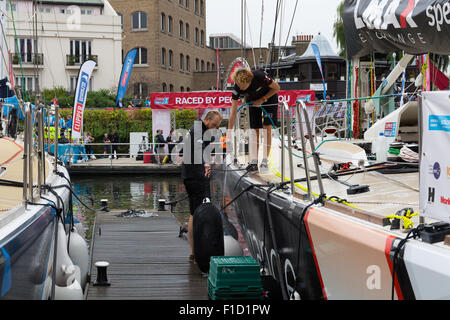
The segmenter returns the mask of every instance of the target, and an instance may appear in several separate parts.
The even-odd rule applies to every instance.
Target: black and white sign
[[[409,54],[421,54],[429,52],[446,55],[450,54],[450,0],[394,0],[390,1],[380,0],[345,0],[343,19],[348,58],[363,56],[375,52],[389,53],[398,50],[402,50]]]

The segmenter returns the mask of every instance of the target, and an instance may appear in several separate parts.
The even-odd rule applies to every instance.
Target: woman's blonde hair
[[[250,84],[253,78],[253,74],[250,69],[244,68],[238,68],[238,69],[234,71],[232,75],[232,79],[239,85],[240,84]]]

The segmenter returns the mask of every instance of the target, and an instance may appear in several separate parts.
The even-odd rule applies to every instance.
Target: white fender
[[[80,284],[83,289],[85,286],[88,272],[89,258],[88,248],[86,243],[84,239],[80,235],[75,227],[70,232],[70,239],[68,235],[67,237],[69,244],[69,255],[71,259],[75,266],[79,267],[80,271]]]
[[[83,292],[79,282],[75,279],[70,285],[62,287],[58,286],[55,286],[55,300],[83,300]]]
[[[241,256],[243,255],[243,251],[241,246],[240,246],[239,242],[230,235],[224,235],[224,256]]]
[[[79,235],[84,239],[85,239],[85,234],[83,226],[81,222],[79,221],[75,223],[74,226],[76,229]]]
[[[58,221],[57,257],[56,262],[56,285],[62,287],[69,286],[67,285],[72,284],[73,280],[75,277],[75,269],[72,261],[67,251],[67,247],[66,236],[64,228],[62,224]]]

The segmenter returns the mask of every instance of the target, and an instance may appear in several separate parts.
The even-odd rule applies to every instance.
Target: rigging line
[[[264,8],[264,0],[261,0],[262,4],[261,11],[261,16],[260,33],[259,45],[260,57],[261,62],[262,60],[262,30],[263,26]]]
[[[52,79],[53,86],[56,87],[56,83],[52,70],[52,68],[48,68],[48,70]],[[45,55],[43,55],[43,64],[45,60],[49,66],[50,65],[50,61],[49,61],[47,56]],[[41,27],[42,31],[44,31],[42,19],[42,13],[40,13],[41,21]],[[47,50],[45,51],[49,52],[48,47],[48,45],[46,41],[42,41],[45,46]],[[43,52],[43,46],[42,48],[42,54]],[[42,6],[42,1],[40,1],[41,3]]]
[[[255,70],[257,68],[255,54],[253,43],[252,35],[251,31],[250,20],[248,13],[248,10],[246,2],[245,1],[245,6],[247,18],[247,24],[249,29],[249,33],[250,37],[251,47],[254,63]]]
[[[21,75],[21,83],[22,85],[19,90],[16,86],[15,91],[16,95],[20,101],[22,98],[26,99],[28,95],[27,94],[25,90],[23,89],[25,86],[25,80],[23,72],[23,67],[22,62],[21,55],[18,55],[19,59]],[[14,39],[15,49],[17,54],[19,53],[18,40],[17,35],[17,31],[15,26],[15,22],[14,15],[12,7],[12,0],[9,0],[10,4],[12,22],[13,22],[14,35]],[[23,98],[21,95],[21,90],[22,92]],[[17,6],[17,1],[16,4]]]
[[[279,67],[281,55],[282,31],[283,22],[285,5],[283,4],[285,4],[283,0],[281,0],[280,3],[281,12],[280,15],[280,19],[279,42],[278,55],[278,59],[277,64],[278,62],[277,73],[277,78],[279,75]]]
[[[275,43],[276,28],[277,26],[278,17],[280,9],[280,0],[277,0],[277,4],[275,17],[274,28],[272,37],[272,41],[270,47],[268,58],[270,61],[269,75],[271,74],[273,61],[273,54],[274,50],[273,50]],[[267,63],[268,64],[269,64],[268,60]]]
[[[294,10],[291,21],[286,38],[285,45],[284,45],[286,48],[288,41],[289,37],[293,23],[296,13],[298,2],[298,0],[296,0],[296,4],[295,5]]]
[[[65,65],[64,60],[64,54],[62,46],[60,32],[59,33],[58,23],[56,15],[55,10],[53,10],[52,9],[55,20],[55,25],[57,33],[57,36],[60,48],[61,54],[63,61],[63,65]],[[65,78],[67,86],[67,88],[70,88],[70,85],[66,76]]]

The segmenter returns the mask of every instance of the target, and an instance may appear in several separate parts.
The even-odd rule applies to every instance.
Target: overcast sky
[[[336,19],[337,6],[342,0],[299,0],[294,20],[288,40],[288,46],[291,42],[292,36],[297,35],[316,34],[319,32],[326,37],[335,51],[338,51],[335,39],[333,37],[333,24]],[[241,38],[241,0],[206,0],[206,24],[207,40],[209,45],[209,35],[217,33],[233,33],[236,37]],[[248,9],[247,36],[246,43],[251,46],[258,47],[259,43],[261,24],[261,10],[262,2],[264,2],[264,9],[262,37],[261,43],[265,48],[272,38],[274,25],[277,0],[246,0]],[[285,45],[288,30],[294,11],[296,0],[284,0],[284,15],[282,21],[282,45]],[[275,45],[279,45],[279,34],[280,30],[278,24],[277,28]]]

